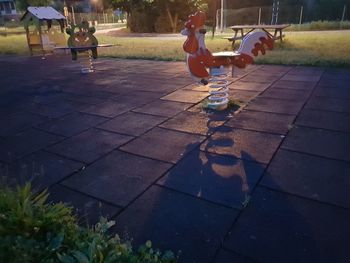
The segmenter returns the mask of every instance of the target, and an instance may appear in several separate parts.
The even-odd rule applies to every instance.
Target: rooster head
[[[204,38],[205,31],[204,26],[206,20],[206,16],[204,12],[200,11],[199,11],[194,14],[189,16],[188,20],[185,24],[185,28],[181,31],[181,34],[187,36],[187,38],[183,45],[183,48],[186,53],[192,54],[196,52],[199,48],[200,45],[199,40],[200,37]]]

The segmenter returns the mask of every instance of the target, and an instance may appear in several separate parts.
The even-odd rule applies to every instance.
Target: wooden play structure
[[[66,18],[60,13],[51,7],[28,7],[27,11],[24,14],[21,19],[23,22],[26,33],[28,46],[31,56],[34,50],[39,50],[43,55],[47,52],[51,52],[55,47],[59,46],[66,45],[65,31],[66,23]]]
[[[206,31],[205,26],[206,14],[200,11],[190,16],[185,24],[185,28],[181,31],[182,35],[188,36],[183,45],[183,49],[187,54],[187,67],[191,75],[196,81],[209,86],[209,98],[208,107],[213,109],[220,110],[226,109],[229,101],[228,96],[228,87],[229,81],[227,80],[228,76],[226,68],[232,66],[232,76],[235,67],[244,68],[249,64],[254,63],[254,57],[260,53],[265,54],[265,49],[273,49],[274,40],[270,35],[263,31],[257,31],[251,32],[244,37],[238,51],[212,53],[205,47],[205,35]]]

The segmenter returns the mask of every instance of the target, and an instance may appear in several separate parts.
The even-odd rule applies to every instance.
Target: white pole
[[[73,23],[75,26],[76,22],[75,17],[74,8],[72,5],[71,7],[73,20]]]
[[[223,7],[224,9],[224,0],[221,0],[221,11],[220,18],[220,22],[221,34],[223,31],[223,24],[224,12]]]
[[[299,28],[302,22],[303,10],[303,6],[301,6],[300,13],[299,24]]]
[[[217,9],[216,12],[216,31],[219,31],[219,9]]]
[[[258,25],[260,25],[261,21],[261,8],[259,8],[258,17]]]
[[[344,21],[346,10],[346,5],[344,5],[343,10],[341,21],[342,23]]]
[[[340,24],[340,29],[342,29],[343,23],[345,17],[346,9],[346,5],[344,5],[343,10],[342,16]]]

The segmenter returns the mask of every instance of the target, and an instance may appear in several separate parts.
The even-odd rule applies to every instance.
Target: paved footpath
[[[184,63],[131,60],[97,59],[95,74],[79,74],[79,64],[70,62],[69,57],[58,58],[50,55],[45,61],[38,58],[0,57],[0,172],[9,184],[30,180],[37,191],[49,187],[52,201],[64,201],[74,206],[80,215],[82,224],[96,222],[101,215],[117,221],[117,226],[112,230],[124,237],[131,237],[135,246],[151,238],[155,247],[181,252],[180,262],[216,263],[235,262],[350,262],[350,69],[343,69],[254,65],[232,81],[229,87],[230,97],[242,106],[236,113],[207,114],[200,109],[201,102],[207,95],[207,88],[191,84]]]

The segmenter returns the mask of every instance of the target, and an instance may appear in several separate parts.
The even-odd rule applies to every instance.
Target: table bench
[[[284,29],[290,26],[290,24],[282,24],[278,25],[238,25],[229,27],[234,31],[234,36],[230,37],[224,37],[224,39],[226,39],[232,42],[232,48],[234,48],[234,44],[236,40],[241,40],[248,34],[253,31],[258,29],[262,30],[268,34],[271,38],[275,40],[279,40],[283,43],[283,37],[285,37],[286,36],[282,34],[283,29]],[[268,31],[269,30],[275,30],[273,34]],[[244,30],[249,30],[245,33],[244,34]],[[238,35],[238,32],[240,32],[240,35]]]

